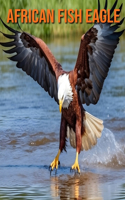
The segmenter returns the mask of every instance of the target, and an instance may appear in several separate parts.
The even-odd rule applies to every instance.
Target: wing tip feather
[[[5,23],[0,16],[0,19],[3,25],[11,32],[15,34],[20,33],[19,31],[13,29],[6,24]]]

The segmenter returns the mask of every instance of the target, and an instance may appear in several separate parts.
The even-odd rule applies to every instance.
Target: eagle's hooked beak
[[[59,108],[60,114],[62,112],[62,108],[63,100],[59,100]]]

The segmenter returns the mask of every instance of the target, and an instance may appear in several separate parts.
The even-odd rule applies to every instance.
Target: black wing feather
[[[122,3],[119,9],[119,11],[117,11],[117,14],[120,15],[123,5],[123,3]],[[113,17],[112,15],[111,20],[114,20],[114,16]]]
[[[118,2],[118,0],[116,0],[113,6],[110,11],[110,14],[111,16],[114,11],[114,9],[115,9]]]
[[[123,34],[124,30],[120,31],[121,32],[116,32],[119,27],[121,26],[124,21],[124,17],[120,22],[114,25],[111,24],[106,22],[107,23],[97,23],[82,36],[80,48],[74,72],[77,73],[76,84],[76,89],[78,88],[79,97],[80,97],[82,103],[86,103],[87,105],[91,104],[95,104],[98,102],[103,85],[104,81],[107,76],[115,50],[119,41],[119,37]],[[112,14],[117,4],[117,0],[116,0],[111,10],[111,14]],[[98,12],[100,8],[100,3],[98,0]],[[86,83],[85,79],[90,80],[90,84],[89,85],[87,81]],[[107,0],[106,0],[105,5],[105,9],[107,9]],[[121,4],[119,13],[121,12],[122,6]],[[82,74],[78,74],[78,70],[82,72]],[[85,86],[84,91],[82,87],[84,84]]]
[[[29,34],[24,32],[20,32],[13,29],[6,25],[1,18],[1,20],[3,24],[9,31],[13,33],[13,35],[9,35],[1,32],[6,38],[13,39],[13,41],[7,42],[0,42],[0,44],[4,47],[10,47],[10,49],[8,50],[4,50],[5,53],[12,54],[16,54],[9,57],[10,60],[15,61],[17,62],[16,66],[24,71],[29,75],[36,81],[49,93],[52,98],[53,96],[55,100],[58,104],[57,91],[57,85],[56,76],[57,71],[61,71],[60,73],[63,71],[60,64],[58,63],[48,48],[43,41],[39,39],[41,44],[43,45],[43,49],[39,44],[34,36],[32,36]],[[55,64],[50,64],[53,62]],[[49,78],[49,77],[53,77],[54,78]]]
[[[104,9],[107,10],[107,0],[105,2],[105,4]]]
[[[98,17],[100,14],[100,0],[98,0]]]

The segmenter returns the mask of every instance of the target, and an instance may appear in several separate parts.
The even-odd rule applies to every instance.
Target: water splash
[[[85,164],[100,164],[112,167],[125,166],[125,150],[123,145],[117,142],[113,133],[109,130],[105,128],[102,133],[102,137],[99,139],[98,140],[97,145],[90,150],[88,151],[84,151],[83,156],[82,162]]]

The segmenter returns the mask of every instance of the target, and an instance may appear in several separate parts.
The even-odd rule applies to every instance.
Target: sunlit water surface
[[[40,86],[22,71],[16,68],[15,63],[8,60],[7,57],[0,47],[0,199],[79,199],[77,200],[86,199],[100,200],[105,199],[125,199],[125,49],[125,40],[123,39],[117,49],[107,78],[102,91],[100,99],[97,105],[85,106],[85,109],[92,114],[104,120],[105,127],[96,147],[87,152],[81,152],[79,160],[81,171],[80,175],[70,172],[70,167],[73,163],[75,158],[75,150],[70,147],[69,142],[67,148],[67,153],[63,152],[60,157],[61,165],[56,174],[54,170],[50,177],[49,165],[57,153],[59,144],[60,115],[58,106]],[[72,70],[75,64],[78,52],[80,37],[75,39],[57,39],[53,41],[46,41],[51,50],[57,59],[62,65],[65,70]]]

